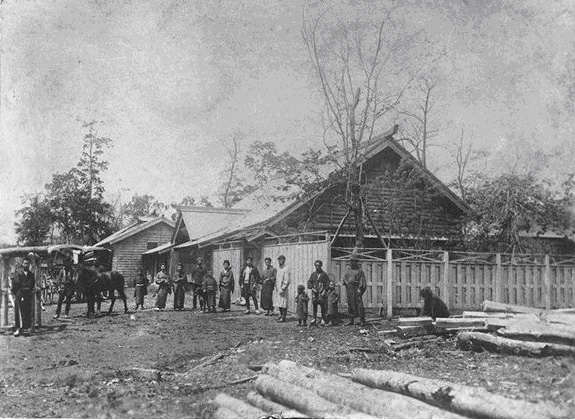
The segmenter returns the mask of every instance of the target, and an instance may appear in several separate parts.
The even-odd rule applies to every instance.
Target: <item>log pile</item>
[[[575,356],[575,315],[570,310],[560,310],[546,311],[541,309],[484,301],[483,306],[485,317],[485,327],[496,335],[468,331],[458,334],[458,343],[461,348],[479,351],[485,350],[507,354],[514,354],[534,357],[557,356]],[[463,319],[482,319],[478,317],[481,313],[473,312],[464,312]]]
[[[302,366],[285,360],[275,364],[269,363],[264,366],[255,384],[256,391],[247,393],[246,402],[220,393],[214,401],[217,407],[215,418],[463,418],[467,417],[492,418],[554,418],[565,417],[565,413],[551,405],[509,399],[493,394],[482,388],[471,387],[390,371],[380,371],[364,369],[354,369],[351,375],[341,376]]]

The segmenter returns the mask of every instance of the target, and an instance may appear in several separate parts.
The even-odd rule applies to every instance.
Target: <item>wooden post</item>
[[[8,278],[9,274],[8,267],[8,261],[4,258],[0,256],[0,328],[6,327],[8,322]]]
[[[495,281],[494,290],[495,294],[494,299],[495,297],[495,302],[499,302],[502,303],[502,269],[501,254],[497,252],[496,257],[496,266]]]
[[[545,288],[545,308],[550,311],[551,307],[551,288],[550,263],[550,259],[549,255],[545,255],[544,260],[545,267],[544,268],[544,279],[543,277]]]
[[[387,310],[387,315],[390,319],[393,315],[393,289],[392,291],[393,283],[393,266],[392,249],[388,248],[386,252],[387,268],[387,294],[386,298]]]
[[[443,295],[442,298],[445,303],[449,308],[449,288],[450,290],[449,283],[449,269],[450,271],[449,262],[449,255],[448,251],[444,251],[443,254],[443,263],[444,267],[443,278],[443,287],[442,291]]]

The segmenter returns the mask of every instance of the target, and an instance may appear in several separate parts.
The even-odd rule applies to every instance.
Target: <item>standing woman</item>
[[[166,265],[161,263],[160,269],[155,278],[155,282],[158,286],[158,288],[155,306],[155,311],[165,310],[167,295],[171,293],[171,289],[170,278],[166,271]]]
[[[266,311],[265,316],[273,316],[274,305],[273,304],[273,295],[276,283],[277,269],[271,265],[271,258],[265,257],[265,263],[266,267],[262,270],[261,275],[262,280],[261,301],[261,308]]]
[[[233,294],[235,285],[234,277],[229,260],[225,260],[223,263],[223,269],[220,273],[219,284],[220,293],[220,297],[218,306],[225,312],[230,310],[231,300],[231,295]]]
[[[174,310],[178,311],[179,310],[184,310],[185,287],[187,281],[186,276],[184,272],[183,264],[178,262],[176,270],[176,276],[174,281],[175,285],[174,296]]]
[[[286,259],[284,255],[279,255],[278,260],[279,267],[277,270],[276,291],[275,302],[279,309],[280,313],[279,322],[285,322],[286,320],[289,296],[289,286],[291,282],[291,274],[289,270],[285,264]]]
[[[139,307],[144,310],[144,298],[147,294],[147,287],[149,283],[148,278],[144,274],[143,270],[140,268],[138,268],[136,273],[135,286],[134,296],[136,300],[136,305],[135,307],[136,311]]]

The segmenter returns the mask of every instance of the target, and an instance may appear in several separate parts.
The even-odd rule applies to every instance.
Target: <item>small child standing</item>
[[[203,285],[203,290],[204,300],[207,312],[216,312],[216,293],[218,286],[216,279],[210,274],[208,274],[205,279]]]
[[[307,326],[308,308],[308,304],[309,298],[305,290],[305,285],[299,285],[297,289],[298,293],[295,300],[296,302],[298,322],[298,326]]]
[[[340,298],[339,290],[336,286],[335,281],[331,280],[329,283],[327,294],[327,314],[328,326],[334,326],[338,324],[338,305]]]

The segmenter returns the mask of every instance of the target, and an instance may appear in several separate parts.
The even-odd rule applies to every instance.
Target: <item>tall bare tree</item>
[[[343,156],[342,168],[346,177],[346,191],[345,200],[348,207],[348,211],[342,223],[353,213],[355,221],[355,246],[362,249],[364,245],[364,206],[362,198],[361,175],[361,163],[366,144],[373,138],[377,124],[382,118],[396,107],[413,77],[404,77],[402,84],[389,83],[393,73],[399,79],[405,75],[394,71],[394,61],[399,50],[406,47],[414,38],[401,39],[392,26],[392,11],[388,10],[387,14],[373,27],[363,25],[358,22],[348,23],[339,20],[336,25],[326,22],[326,12],[315,18],[304,17],[304,24],[302,34],[312,64],[318,79],[325,104],[330,128],[336,134]]]
[[[225,181],[222,201],[223,207],[228,208],[232,205],[229,198],[231,189],[236,175],[238,160],[239,152],[238,139],[236,133],[232,137],[232,147],[228,150],[228,154],[230,158],[230,165],[227,176],[227,180]]]
[[[403,131],[403,140],[411,146],[416,157],[423,167],[427,168],[427,152],[429,148],[433,146],[432,140],[440,131],[437,127],[437,122],[434,118],[436,113],[436,104],[435,92],[438,81],[434,76],[428,75],[420,75],[415,86],[417,93],[417,103],[413,110],[404,110],[399,113],[407,117]]]

